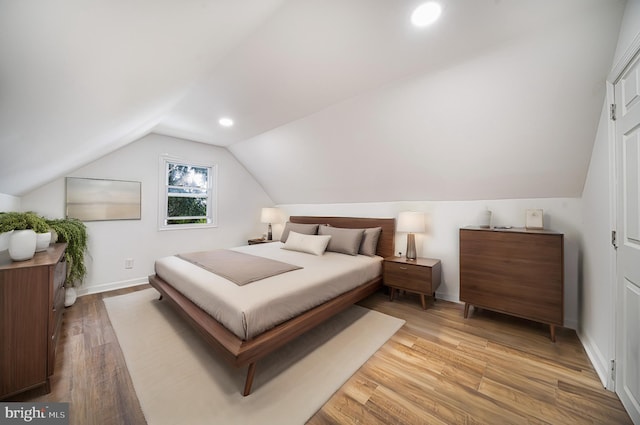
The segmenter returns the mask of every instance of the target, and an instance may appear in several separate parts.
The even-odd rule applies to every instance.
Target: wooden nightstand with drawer
[[[270,240],[258,238],[256,239],[250,239],[246,242],[248,242],[248,245],[252,245],[259,244],[276,242],[278,241],[274,240]]]
[[[426,310],[426,303],[425,296],[433,296],[435,300],[435,292],[440,284],[441,278],[441,261],[436,259],[418,258],[415,260],[408,260],[404,257],[388,257],[384,259],[383,272],[383,281],[385,285],[390,287],[390,299],[392,302],[397,289],[419,294],[421,298],[422,307]]]

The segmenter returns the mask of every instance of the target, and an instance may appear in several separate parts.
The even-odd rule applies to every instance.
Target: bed
[[[262,332],[258,330],[244,334],[237,329],[231,330],[228,324],[226,326],[176,288],[182,284],[173,277],[165,279],[157,273],[148,277],[150,284],[160,292],[160,299],[171,304],[176,310],[202,337],[212,348],[216,350],[234,367],[248,367],[244,388],[242,392],[245,397],[250,394],[257,363],[260,359],[353,304],[377,291],[381,287],[382,277],[380,273],[356,287],[304,311],[285,321]],[[380,257],[386,257],[394,254],[395,219],[334,217],[293,216],[289,218],[292,223],[309,224],[326,224],[334,227],[356,229],[361,229],[382,227],[375,254]],[[174,279],[174,285],[167,281]]]

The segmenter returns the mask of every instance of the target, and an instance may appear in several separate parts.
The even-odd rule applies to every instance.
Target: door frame
[[[618,228],[617,224],[618,204],[619,200],[618,193],[618,177],[616,135],[616,122],[608,118],[608,137],[610,194],[609,198],[610,226],[612,230],[617,232]],[[609,257],[609,261],[611,273],[611,282],[613,282],[613,310],[615,315],[609,340],[609,352],[613,353],[613,361],[618,362],[618,342],[622,339],[620,323],[622,319],[622,313],[620,291],[618,279],[617,258],[617,250],[611,249]],[[640,54],[640,34],[639,32],[612,69],[606,80],[606,88],[607,108],[616,103],[614,92],[615,84],[619,81],[625,71],[635,57]],[[610,369],[606,381],[606,388],[611,391],[615,391],[615,374]]]

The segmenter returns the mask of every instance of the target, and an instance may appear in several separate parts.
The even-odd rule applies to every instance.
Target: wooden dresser
[[[523,228],[501,229],[490,229],[467,227],[460,230],[460,300],[465,302],[464,318],[467,318],[470,305],[500,312],[544,323],[550,326],[551,340],[555,342],[555,326],[563,326],[563,299],[564,285],[563,234],[545,230],[528,230]]]
[[[64,283],[66,275],[66,263],[64,259],[66,244],[54,244],[45,251],[36,253],[32,260],[12,262],[7,251],[0,252],[0,400],[29,389],[44,385],[46,392],[50,391],[49,378],[54,372],[56,345],[61,328],[64,305]]]

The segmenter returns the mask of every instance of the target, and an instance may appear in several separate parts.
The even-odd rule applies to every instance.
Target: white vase
[[[64,302],[65,307],[69,307],[73,305],[75,302],[77,298],[77,292],[74,287],[68,287],[66,288],[65,289],[65,304]]]
[[[51,236],[52,236],[51,232],[46,232],[48,233],[37,233],[36,236],[36,252],[40,252],[46,250],[49,245],[51,241]]]
[[[34,257],[36,246],[36,232],[30,229],[24,230],[16,230],[11,234],[9,242],[9,254],[11,259],[15,261],[21,261],[30,259]]]
[[[478,218],[478,226],[482,228],[489,228],[491,223],[492,212],[488,210],[484,210],[479,213]]]
[[[0,233],[0,252],[7,250],[9,246],[9,243],[10,237],[13,232],[13,230],[12,230],[8,232]]]

